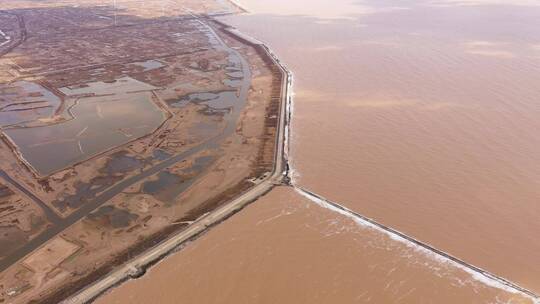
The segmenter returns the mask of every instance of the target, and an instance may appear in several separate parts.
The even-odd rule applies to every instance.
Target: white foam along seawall
[[[506,291],[511,293],[520,294],[530,299],[534,304],[540,304],[540,298],[531,291],[482,269],[458,259],[445,252],[443,252],[391,228],[385,226],[358,214],[340,205],[330,201],[310,191],[297,187],[293,187],[298,193],[321,207],[335,212],[352,219],[359,225],[373,229],[383,233],[392,239],[408,246],[429,257],[441,262],[447,263],[470,274],[472,278],[488,286]]]
[[[295,180],[299,177],[299,173],[295,171],[291,165],[290,143],[292,134],[291,125],[294,112],[293,74],[281,62],[270,48],[264,42],[244,34],[231,26],[227,30],[252,43],[261,45],[266,48],[268,52],[286,72],[288,76],[286,110],[287,116],[285,131],[285,142],[284,153],[289,164],[289,176],[294,188],[298,193],[322,207],[333,211],[352,219],[359,225],[373,229],[383,233],[392,239],[416,250],[436,260],[449,264],[470,274],[472,278],[490,287],[497,288],[512,293],[520,294],[532,300],[533,304],[540,304],[540,297],[532,292],[505,279],[492,274],[478,267],[471,265],[433,247],[423,243],[398,231],[380,224],[371,219],[360,215],[338,204],[329,201],[307,190],[294,186]],[[234,0],[228,0],[240,7],[246,10],[241,4]]]

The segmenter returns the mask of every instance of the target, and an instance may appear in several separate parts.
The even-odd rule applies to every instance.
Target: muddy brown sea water
[[[523,0],[432,0],[405,1],[243,0],[251,14],[225,18],[226,22],[267,43],[295,74],[295,100],[291,152],[295,183],[471,263],[540,293],[540,242],[535,238],[540,230],[540,132],[539,80],[540,72],[540,2]],[[442,259],[416,249],[305,199],[291,189],[278,188],[181,251],[160,263],[141,279],[127,283],[101,299],[98,303],[179,303],[529,303],[520,296],[498,289]]]
[[[540,220],[540,104],[540,1],[472,0],[363,1],[266,1],[244,0],[244,4],[256,13],[225,19],[241,30],[268,43],[295,74],[295,99],[292,146],[292,162],[297,184],[474,264],[540,293]]]
[[[411,247],[395,241],[377,231],[358,224],[352,219],[336,215],[333,211],[322,208],[298,194],[291,188],[279,187],[240,213],[211,231],[179,252],[162,261],[140,279],[126,283],[97,300],[98,304],[134,303],[346,303],[453,303],[530,303],[520,296],[489,287],[475,280],[468,274],[459,269],[425,255]]]

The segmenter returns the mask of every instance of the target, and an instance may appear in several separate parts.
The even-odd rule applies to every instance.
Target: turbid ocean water
[[[291,153],[295,184],[307,189],[535,292],[540,294],[540,220],[540,14],[540,1],[475,0],[357,1],[289,0],[243,0],[242,4],[252,13],[224,18],[226,22],[268,44],[294,74],[294,109],[291,144]],[[527,299],[499,288],[494,282],[468,272],[445,260],[395,239],[300,195],[292,189],[278,188],[242,212],[150,270],[146,277],[126,284],[105,297],[103,303],[133,303],[157,297],[166,304],[181,299],[203,303],[529,303]]]

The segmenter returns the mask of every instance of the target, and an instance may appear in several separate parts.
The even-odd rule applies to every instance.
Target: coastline
[[[285,110],[285,125],[280,124],[279,134],[283,134],[282,142],[279,141],[279,136],[276,137],[276,150],[281,146],[284,163],[280,174],[281,180],[277,177],[277,157],[274,166],[274,172],[261,183],[211,213],[207,214],[196,220],[192,226],[138,257],[121,268],[75,296],[61,303],[86,303],[91,302],[101,295],[129,280],[140,277],[151,267],[163,259],[181,249],[187,244],[207,232],[214,226],[224,221],[273,189],[276,184],[265,185],[264,190],[260,185],[271,180],[275,177],[274,183],[283,183],[293,187],[296,191],[323,207],[346,216],[355,218],[360,224],[369,226],[382,231],[392,238],[412,246],[416,246],[418,250],[423,251],[444,262],[454,263],[458,267],[464,269],[477,280],[487,285],[516,293],[523,293],[532,298],[534,303],[538,303],[538,295],[512,282],[473,265],[394,229],[383,225],[312,192],[296,185],[290,179],[294,177],[294,172],[289,166],[289,147],[290,125],[292,110],[292,75],[267,46],[263,43],[242,33],[236,29],[216,20],[212,20],[224,26],[226,31],[240,39],[254,43],[258,43],[287,76],[285,81],[286,87]],[[247,199],[246,197],[251,195],[257,196]],[[237,1],[230,0],[235,6]]]
[[[320,195],[298,186],[293,186],[294,190],[300,195],[310,200],[321,207],[335,212],[352,219],[359,225],[373,229],[385,234],[390,238],[413,248],[419,252],[423,253],[434,259],[439,260],[443,263],[450,263],[454,266],[466,272],[476,280],[488,286],[506,291],[512,293],[521,294],[531,299],[535,303],[540,303],[540,297],[532,291],[502,277],[474,265],[470,264],[463,260],[406,234],[378,222],[374,220],[327,199]]]
[[[266,176],[262,181],[219,208],[198,218],[187,230],[182,231],[167,239],[125,264],[119,269],[101,278],[82,290],[61,302],[66,304],[77,303],[87,303],[91,302],[101,295],[129,280],[142,276],[149,268],[176,251],[182,248],[182,246],[204,234],[216,225],[224,221],[273,189],[276,185],[289,184],[288,145],[290,114],[292,99],[292,73],[286,68],[266,45],[240,32],[235,28],[214,19],[208,19],[218,25],[222,31],[236,39],[253,47],[271,61],[281,73],[281,80],[278,127],[276,141],[273,169],[270,175]]]
[[[297,184],[297,179],[300,175],[291,165],[290,150],[291,122],[294,109],[292,101],[293,89],[292,91],[293,80],[292,73],[283,65],[284,70],[290,75],[288,91],[291,93],[288,98],[287,107],[288,122],[285,127],[285,153],[287,161],[287,172],[285,184],[291,187],[300,195],[310,200],[323,208],[329,209],[344,216],[354,219],[359,225],[363,225],[377,230],[387,235],[391,238],[408,246],[415,247],[416,250],[441,261],[443,263],[451,263],[456,267],[463,270],[469,274],[476,280],[488,286],[506,291],[512,293],[521,294],[529,298],[535,303],[540,303],[540,295],[529,289],[521,286],[517,283],[482,268],[474,265],[458,257],[437,248],[423,241],[374,220],[344,206],[328,199]],[[269,47],[264,43],[241,32],[237,28],[234,31],[255,41],[259,41],[276,60],[280,62]],[[234,0],[228,0],[232,2],[238,2]]]

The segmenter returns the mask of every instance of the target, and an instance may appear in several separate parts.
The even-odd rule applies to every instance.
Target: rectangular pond
[[[93,83],[83,88],[61,88],[68,94],[90,94],[99,95],[110,94],[106,96],[94,96],[78,99],[68,110],[73,119],[61,123],[38,127],[5,129],[4,133],[17,147],[23,158],[42,176],[48,175],[69,166],[88,159],[103,152],[153,132],[166,120],[166,113],[152,101],[152,94],[149,90],[153,87],[130,78],[125,78],[114,83]]]

